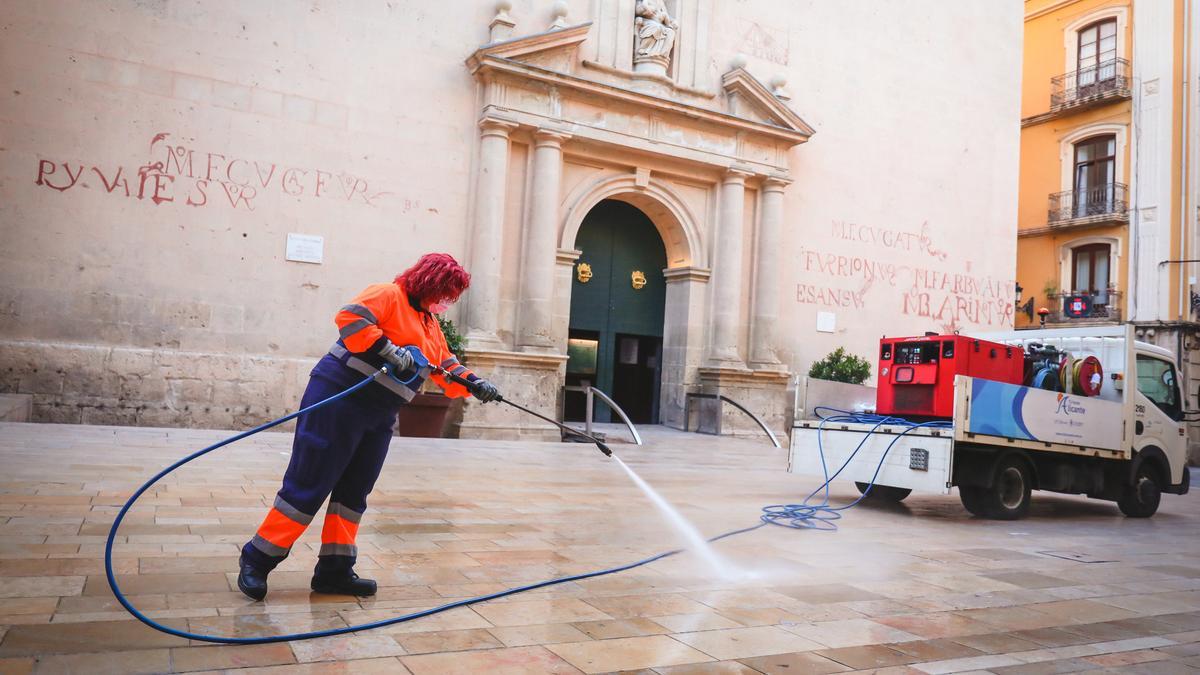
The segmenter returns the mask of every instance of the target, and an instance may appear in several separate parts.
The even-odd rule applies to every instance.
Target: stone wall
[[[234,429],[257,425],[296,409],[314,361],[310,359],[232,355],[219,353],[70,344],[9,341],[0,343],[0,390],[33,395],[33,422]]]

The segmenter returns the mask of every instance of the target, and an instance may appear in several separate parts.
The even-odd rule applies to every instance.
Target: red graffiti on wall
[[[1011,326],[1015,312],[1014,281],[985,275],[971,274],[971,261],[965,261],[965,271],[951,271],[947,262],[948,253],[935,247],[929,224],[924,222],[918,232],[859,225],[835,220],[832,233],[836,239],[853,241],[857,244],[899,252],[923,254],[929,258],[917,257],[915,262],[932,258],[937,267],[898,263],[861,254],[845,254],[802,248],[798,259],[799,267],[810,277],[823,277],[831,281],[842,279],[854,280],[858,288],[845,288],[836,283],[797,283],[796,299],[798,303],[860,310],[882,302],[891,302],[895,310],[907,315],[925,318],[939,323],[944,330],[952,331],[964,324]],[[867,295],[876,287],[894,290],[875,302],[868,302]],[[913,260],[913,256],[905,255],[903,260]]]
[[[948,252],[934,248],[931,229],[927,221],[923,223],[919,232],[909,231],[865,225],[843,221],[833,221],[831,234],[836,239],[844,240],[891,249],[922,252],[941,261],[946,261]]]
[[[92,189],[91,184],[81,178],[94,174],[106,194],[151,201],[155,205],[177,202],[193,207],[222,204],[234,209],[255,210],[255,199],[271,190],[296,198],[330,199],[372,206],[393,193],[375,189],[367,179],[353,174],[244,158],[167,143],[168,133],[158,133],[150,140],[150,159],[131,173],[122,166],[106,166],[39,159],[35,184],[60,192],[77,188]],[[420,205],[413,200],[405,200],[405,211]]]

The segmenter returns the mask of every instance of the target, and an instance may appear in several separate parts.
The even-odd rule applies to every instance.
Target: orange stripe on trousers
[[[337,544],[354,545],[359,525],[338,515],[326,513],[322,534],[322,544]]]
[[[294,543],[305,531],[306,525],[298,523],[276,509],[272,507],[256,533],[270,543],[283,548],[291,548]]]

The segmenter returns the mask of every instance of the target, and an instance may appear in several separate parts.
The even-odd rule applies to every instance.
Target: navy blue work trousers
[[[273,506],[257,533],[242,549],[244,559],[265,572],[275,568],[288,554],[292,546],[314,518],[324,501],[329,498],[322,535],[322,544],[315,573],[335,576],[348,574],[357,559],[356,535],[370,494],[380,473],[387,454],[397,414],[397,404],[371,391],[379,385],[371,384],[346,397],[298,417],[290,461]],[[310,378],[300,406],[307,407],[345,390],[346,384],[319,375],[320,365]]]

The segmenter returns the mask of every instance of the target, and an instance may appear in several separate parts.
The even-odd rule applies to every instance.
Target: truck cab
[[[1136,387],[1133,399],[1133,434],[1132,445],[1134,466],[1132,472],[1135,481],[1137,498],[1147,502],[1154,499],[1153,489],[1145,483],[1152,480],[1165,492],[1183,493],[1188,490],[1189,474],[1186,464],[1187,452],[1187,432],[1183,405],[1184,397],[1171,353],[1165,349],[1136,341],[1134,348]]]

